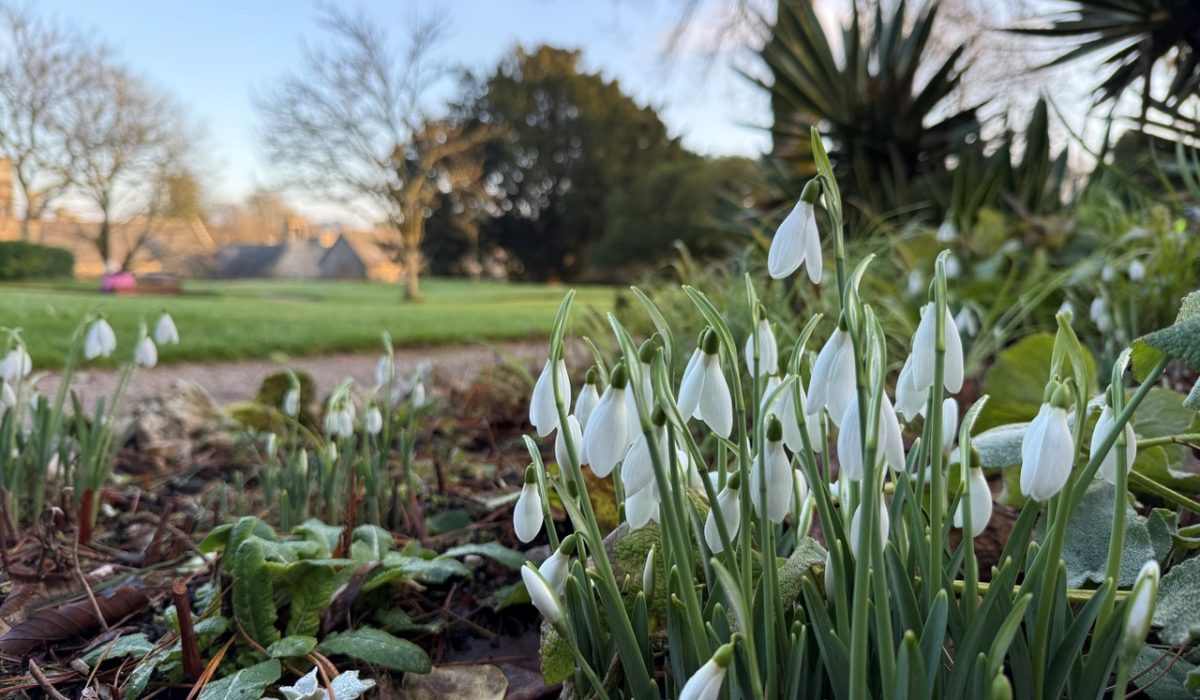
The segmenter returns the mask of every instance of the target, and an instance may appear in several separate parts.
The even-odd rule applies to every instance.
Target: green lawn
[[[160,362],[213,361],[286,355],[295,356],[378,349],[380,332],[387,329],[397,346],[545,336],[567,287],[441,279],[429,279],[422,282],[423,302],[406,303],[400,286],[366,282],[254,281],[188,281],[180,296],[117,297],[99,294],[93,281],[8,283],[0,285],[0,326],[19,327],[37,367],[61,366],[72,330],[89,310],[106,313],[118,336],[118,359],[126,359],[132,351],[139,320],[144,317],[150,325],[163,309],[172,313],[181,334],[181,345],[160,348]],[[613,306],[615,291],[606,287],[580,287],[576,304],[606,311]]]

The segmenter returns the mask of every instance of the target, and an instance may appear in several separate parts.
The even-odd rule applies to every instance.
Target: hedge
[[[69,250],[19,241],[0,242],[0,280],[15,280],[37,278],[71,277],[74,266],[74,256]]]

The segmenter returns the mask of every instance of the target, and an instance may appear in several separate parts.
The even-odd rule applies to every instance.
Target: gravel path
[[[143,398],[163,394],[177,379],[199,383],[221,404],[249,400],[254,397],[263,378],[274,371],[288,367],[309,372],[316,382],[319,396],[323,396],[348,377],[365,386],[373,385],[378,354],[339,354],[326,356],[291,359],[286,364],[265,360],[252,360],[213,364],[185,363],[135,371],[129,386],[126,406],[133,405]],[[429,363],[434,392],[466,386],[483,368],[510,357],[532,364],[546,355],[546,341],[495,342],[492,347],[477,345],[461,345],[399,348],[395,356],[396,375],[401,376],[411,375],[421,362]],[[116,370],[78,371],[71,384],[89,406],[95,397],[113,394],[120,374]],[[57,390],[60,377],[50,373],[37,383],[42,392],[52,396]]]

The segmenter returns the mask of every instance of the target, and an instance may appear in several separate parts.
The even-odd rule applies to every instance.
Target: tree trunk
[[[101,222],[96,244],[101,259],[101,263],[107,268],[110,261],[110,251],[109,240],[110,228],[107,214],[106,212]]]
[[[405,298],[411,301],[420,299],[419,280],[419,276],[421,260],[421,252],[419,248],[409,245],[405,251],[404,273],[405,277]]]

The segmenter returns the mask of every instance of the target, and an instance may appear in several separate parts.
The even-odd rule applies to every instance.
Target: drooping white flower
[[[291,417],[295,417],[299,414],[300,400],[300,389],[297,387],[292,387],[286,393],[283,400],[282,407],[285,414]]]
[[[15,382],[29,375],[32,369],[31,357],[23,345],[18,344],[9,351],[0,363],[0,380],[7,382]]]
[[[539,572],[532,565],[527,563],[522,569],[522,579],[532,603],[552,626],[558,626],[563,622],[564,613],[557,595]]]
[[[375,406],[371,406],[368,410],[364,419],[364,429],[371,435],[377,435],[382,431],[383,423],[383,419],[381,411]]]
[[[1116,417],[1111,407],[1106,404],[1103,408],[1091,437],[1090,446],[1090,453],[1094,456],[1099,450],[1103,441],[1115,429]],[[1115,443],[1104,456],[1096,473],[1096,477],[1115,485],[1117,481],[1118,465],[1118,453]],[[1123,429],[1125,441],[1125,468],[1127,474],[1136,458],[1137,451],[1136,436],[1131,424],[1127,421]]]
[[[169,313],[164,312],[159,317],[155,325],[154,334],[155,341],[160,345],[170,345],[179,344],[180,340],[177,328],[172,318]]]
[[[1113,326],[1113,321],[1106,303],[1102,297],[1096,297],[1091,303],[1089,309],[1089,316],[1098,329],[1103,332],[1107,332],[1111,330]]]
[[[973,337],[978,333],[979,329],[978,321],[974,313],[969,306],[963,306],[954,318],[955,323],[961,332],[968,337]]]
[[[896,402],[895,407],[898,414],[902,416],[905,422],[911,422],[923,414],[928,396],[928,388],[923,390],[917,387],[913,378],[913,355],[910,354],[902,367],[896,383]]]
[[[732,399],[728,385],[722,370],[717,347],[718,339],[714,333],[706,337],[706,343],[700,360],[684,378],[680,391],[679,405],[682,413],[703,420],[714,432],[722,437],[727,437],[731,434],[733,425],[733,412]],[[684,411],[690,407],[690,413]]]
[[[540,437],[545,437],[558,427],[558,415],[552,371],[558,375],[558,382],[566,406],[571,406],[571,387],[565,362],[561,359],[552,362],[548,359],[537,380],[531,399],[528,418]]]
[[[625,457],[633,437],[629,433],[629,422],[627,411],[626,395],[628,379],[624,366],[619,364],[614,369],[610,384],[605,390],[593,411],[583,432],[584,452],[595,475],[602,478],[608,476],[619,461]]]
[[[838,425],[848,406],[856,394],[856,374],[853,344],[848,332],[838,328],[833,333],[819,352],[814,366],[807,395],[808,403],[807,412],[809,416],[818,416],[822,409],[826,410],[834,424]]]
[[[716,507],[722,515],[730,540],[733,541],[739,531],[741,514],[738,488],[739,478],[736,473],[728,477],[726,484],[717,495],[717,502]],[[724,550],[715,516],[711,508],[706,519],[704,533],[706,543],[713,554],[719,554]]]
[[[583,386],[576,400],[574,412],[581,429],[585,430],[590,416],[600,398],[597,388],[599,384],[599,377],[594,367],[589,369]]]
[[[747,367],[753,372],[756,366],[754,358],[756,337],[757,339],[758,353],[757,372],[758,376],[767,375],[774,375],[778,370],[778,352],[776,339],[767,319],[761,319],[756,326],[755,333],[747,337],[744,352]]]
[[[1159,586],[1160,569],[1156,560],[1149,560],[1142,565],[1127,602],[1122,639],[1123,655],[1130,659],[1139,653],[1150,630]]]
[[[688,680],[680,692],[679,700],[716,700],[719,696],[732,656],[733,649],[732,644],[725,644],[714,653],[713,657],[697,670]]]
[[[583,433],[575,416],[569,414],[567,423],[568,431],[559,430],[556,434],[554,448],[556,461],[562,468],[570,465],[569,457],[565,437],[568,432],[580,461],[580,466],[586,463],[580,453],[583,443]]]
[[[383,386],[390,384],[394,376],[394,361],[392,356],[388,355],[381,355],[377,361],[375,371],[375,377],[376,385]]]
[[[332,401],[329,406],[325,418],[325,428],[327,433],[332,436],[349,437],[353,435],[353,423],[356,413],[353,403],[345,396]]]
[[[1116,270],[1110,263],[1103,266],[1101,273],[1101,279],[1105,282],[1113,282],[1116,278]]]
[[[799,418],[803,415],[811,449],[816,453],[822,453],[824,447],[821,437],[820,416],[808,413],[808,400],[802,383],[798,378],[779,397],[773,408],[775,414],[782,424],[784,443],[793,453],[801,452],[803,448],[803,434]],[[797,397],[801,411],[796,410]]]
[[[935,324],[936,308],[934,303],[930,302],[921,309],[921,320],[913,339],[912,360],[912,382],[919,391],[923,391],[932,386],[934,380],[937,328]],[[953,394],[961,390],[964,378],[964,360],[961,339],[957,326],[947,308],[943,314],[945,349],[943,369],[943,381],[945,390]]]
[[[850,532],[850,549],[853,557],[859,560],[859,540],[863,516],[863,504],[859,504],[852,517]],[[885,502],[881,499],[879,503],[878,530],[881,542],[886,542],[890,532],[890,516]]]
[[[955,442],[957,436],[959,419],[959,408],[957,400],[952,397],[948,397],[943,401],[942,412],[942,445],[944,450],[949,450]]]
[[[419,373],[414,378],[412,387],[409,398],[411,406],[416,409],[422,408],[427,402],[426,389]]]
[[[626,519],[632,529],[640,529],[652,521],[658,522],[661,503],[661,495],[656,480],[651,480],[646,486],[635,492],[626,494],[625,507]]]
[[[513,515],[514,531],[520,541],[527,543],[533,540],[539,533],[544,522],[544,516],[539,488],[535,471],[532,466],[526,469],[525,481],[515,506]]]
[[[560,545],[537,569],[556,596],[563,594],[569,574],[570,555],[573,550],[573,539],[576,535],[569,535]]]
[[[959,503],[953,517],[953,523],[955,527],[960,529],[964,527],[965,517],[963,502],[969,500],[971,512],[972,538],[977,537],[985,531],[991,518],[993,510],[993,503],[990,489],[982,469],[973,466],[968,473],[967,491]]]
[[[1021,457],[1020,487],[1022,493],[1038,501],[1048,500],[1062,490],[1069,478],[1073,466],[1074,446],[1065,408],[1051,403],[1043,403],[1037,415],[1028,427],[1022,440]]]
[[[865,473],[863,458],[864,446],[858,399],[856,395],[844,413],[837,443],[837,452],[841,471],[847,478],[857,481],[863,480]],[[894,472],[905,468],[905,459],[902,435],[896,414],[888,398],[885,394],[881,399],[877,424],[878,434],[876,442],[876,459],[887,464]]]
[[[148,368],[152,368],[156,366],[158,359],[157,347],[152,339],[148,336],[142,336],[135,347],[135,352],[134,361],[137,366]]]
[[[99,357],[108,357],[116,349],[116,338],[112,328],[105,319],[99,318],[92,323],[86,334],[84,344],[84,358],[90,360]]]
[[[1145,277],[1146,273],[1145,265],[1138,259],[1135,259],[1130,262],[1128,269],[1128,275],[1130,280],[1136,282],[1142,281]]]
[[[793,496],[792,481],[793,474],[789,459],[783,449],[782,436],[782,427],[778,419],[772,417],[766,429],[766,444],[750,471],[750,495],[755,511],[760,517],[764,516],[776,523],[782,522],[790,511]],[[765,483],[766,497],[765,508],[762,498]]]
[[[811,181],[806,186],[797,204],[780,225],[772,240],[768,256],[768,272],[773,279],[781,279],[790,275],[806,264],[809,278],[813,284],[819,284],[822,276],[823,262],[818,228],[815,213],[815,205],[820,193],[816,181]]]
[[[912,269],[907,278],[905,291],[907,296],[914,297],[922,294],[925,290],[925,281],[920,271],[916,269]]]
[[[1068,313],[1073,316],[1075,315],[1076,311],[1074,306],[1070,300],[1064,300],[1060,305],[1057,313]]]
[[[651,447],[644,435],[639,435],[629,451],[622,464],[621,473],[622,482],[629,493],[635,493],[646,487],[650,482],[655,480]],[[659,454],[660,464],[667,465],[667,450],[665,429],[661,427],[655,427],[655,448]]]
[[[951,218],[947,217],[939,226],[935,234],[935,240],[940,243],[951,243],[957,238],[958,230]]]

